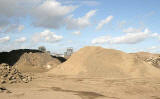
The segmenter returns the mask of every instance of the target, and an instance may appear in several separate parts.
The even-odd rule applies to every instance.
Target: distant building
[[[67,48],[66,52],[63,53],[65,54],[55,53],[51,53],[51,55],[58,57],[70,57],[73,53],[73,49],[74,48],[70,47],[68,48]]]
[[[67,50],[68,51],[64,52],[64,56],[71,56],[73,52],[73,48],[71,47],[67,48]]]

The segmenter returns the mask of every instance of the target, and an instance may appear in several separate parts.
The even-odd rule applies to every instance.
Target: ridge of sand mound
[[[41,72],[46,71],[52,68],[54,68],[61,63],[59,59],[58,61],[58,59],[53,57],[49,54],[47,53],[43,53],[39,52],[35,53],[30,52],[28,53],[24,53],[19,59],[14,66],[19,70],[22,72]]]
[[[135,53],[130,53],[136,55],[138,57],[143,60],[145,60],[149,58],[156,58],[160,57],[160,54],[156,54],[147,52],[139,52]]]
[[[67,61],[57,67],[53,69],[48,72],[49,74],[62,75],[74,75],[83,76],[81,75],[88,76],[95,76],[111,77],[136,77],[134,78],[141,77],[158,77],[160,74],[160,70],[157,68],[141,60],[136,56],[138,55],[124,53],[118,50],[109,49],[105,49],[100,47],[96,47],[88,46],[89,47],[82,48],[71,56]]]

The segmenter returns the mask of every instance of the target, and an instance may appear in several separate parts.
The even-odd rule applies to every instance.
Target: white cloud
[[[154,33],[153,32],[152,37],[157,38],[158,38],[159,42],[160,40],[160,34],[156,33]]]
[[[109,36],[103,36],[96,38],[91,41],[92,44],[102,44],[108,42],[109,42],[109,41],[111,37]]]
[[[143,41],[150,36],[148,32],[142,32],[138,33],[134,33],[134,34],[129,33],[123,36],[117,37],[111,39],[110,43],[119,44],[135,44],[140,42]]]
[[[151,50],[155,50],[160,48],[160,46],[153,46],[149,48],[146,49]]]
[[[10,18],[5,17],[7,16],[2,15],[2,13],[0,13],[0,33],[4,33],[15,32],[21,32],[21,30],[23,30],[22,26],[24,27],[25,26],[21,25],[18,23],[16,23],[10,22]],[[14,21],[16,21],[15,19]],[[1,1],[0,0],[0,2],[1,2]],[[1,5],[1,4],[0,3],[0,5]]]
[[[20,32],[24,29],[24,25],[12,24],[9,25],[5,27],[6,28],[2,30],[5,30],[2,32],[6,33],[15,32]]]
[[[4,28],[0,27],[0,31],[4,30],[2,29]]]
[[[126,21],[125,20],[123,21],[118,22],[118,27],[120,28],[124,28],[125,24],[126,26]]]
[[[0,38],[0,43],[4,43],[9,41],[11,39],[9,38],[11,37],[8,36]]]
[[[66,41],[69,43],[70,43],[74,42],[71,40]]]
[[[160,46],[152,46],[150,47],[145,49],[146,51],[154,53],[159,53],[160,51]]]
[[[106,24],[110,22],[113,18],[113,16],[109,16],[105,19],[100,21],[96,28],[98,30],[99,30]]]
[[[17,30],[20,32],[24,30],[25,26],[23,25],[19,25]]]
[[[124,33],[137,33],[142,31],[142,29],[132,28],[134,27],[130,27],[128,28],[123,30]]]
[[[77,31],[73,32],[73,34],[79,35],[81,32],[80,31]]]
[[[84,16],[83,17],[75,18],[72,16],[73,12],[77,7],[78,6],[70,5],[65,5],[60,2],[57,1],[59,0],[10,0],[8,3],[8,0],[0,0],[0,26],[1,30],[0,32],[4,32],[4,28],[3,29],[1,25],[3,25],[3,27],[5,27],[5,31],[7,32],[11,32],[16,26],[16,24],[19,24],[19,19],[29,15],[31,18],[31,22],[33,26],[37,27],[41,27],[49,29],[57,29],[62,27],[66,27],[68,29],[81,29],[87,27],[90,23],[89,19],[94,15],[96,11],[94,10],[93,10],[89,12]],[[6,24],[1,24],[1,20],[2,16],[7,20],[4,22],[2,22]],[[18,28],[18,31],[20,31],[24,29],[23,25]],[[96,5],[96,2],[92,2],[93,5],[95,3]],[[90,3],[92,3],[91,2],[87,2]],[[15,21],[10,21],[13,20]],[[11,4],[13,5],[10,5]]]
[[[21,25],[19,26],[20,21],[21,19],[19,18],[24,18],[29,15],[30,15],[31,12],[35,6],[40,5],[42,1],[45,1],[43,0],[0,0],[0,30],[1,28],[0,32],[2,33],[11,32],[22,32],[20,31],[24,29],[25,28]],[[31,18],[32,20],[32,17]]]
[[[20,7],[19,3],[18,5],[19,0],[9,0],[11,1],[5,0],[0,0],[0,13],[6,16],[7,17],[17,16],[20,9],[16,9]],[[11,5],[12,3],[12,7]]]
[[[90,25],[91,23],[90,22],[90,18],[95,15],[96,11],[97,10],[92,10],[88,12],[88,14],[87,12],[85,16],[77,18],[78,19],[73,18],[73,16],[69,16],[66,21],[67,29],[81,29],[86,27]]]
[[[99,2],[91,0],[84,0],[86,1],[82,1],[81,0],[82,4],[89,6],[96,6],[100,4]]]
[[[92,10],[87,13],[86,14],[85,16],[77,18],[75,18],[70,14],[78,7],[74,6],[66,6],[61,4],[61,3],[54,0],[52,1],[46,1],[34,8],[31,14],[32,15],[34,20],[33,21],[33,25],[37,27],[39,27],[52,28],[57,29],[61,27],[66,26],[67,29],[81,29],[87,27],[89,24],[90,26],[90,21],[89,21],[92,16],[95,15],[96,10]]]
[[[9,22],[6,18],[2,17],[0,17],[0,32],[2,32],[5,27],[9,24]]]
[[[60,3],[67,4],[75,5],[79,5],[84,6],[82,5],[89,6],[95,6],[100,5],[100,2],[99,2],[95,0],[58,0],[62,2]]]
[[[32,10],[33,7],[38,4],[42,2],[42,0],[0,0],[0,15],[2,15],[9,18],[12,17],[17,17],[26,16],[24,15],[28,14],[29,11]]]
[[[91,43],[96,44],[108,43],[111,44],[135,44],[143,41],[148,38],[155,37],[155,35],[154,37],[155,33],[151,33],[147,28],[142,32],[132,33],[128,33],[122,36],[116,37],[111,37],[107,36],[99,37],[95,39],[93,39]]]
[[[42,42],[46,42],[51,43],[57,42],[63,39],[63,36],[56,35],[55,33],[50,31],[51,30],[44,30],[44,31],[33,36],[32,39],[34,43]]]
[[[15,40],[17,43],[22,43],[26,41],[27,40],[26,37],[22,37]]]
[[[14,31],[16,31],[17,27],[18,27],[17,24],[12,24],[10,25],[6,28],[4,32],[7,33]]]
[[[29,14],[29,13],[35,5],[39,4],[42,0],[0,0],[0,26],[1,30],[0,32],[10,31],[10,28],[14,27],[15,25],[13,27],[13,24],[17,24],[19,23],[19,19],[23,17],[24,17]]]
[[[59,2],[58,2],[55,0],[48,0],[42,3],[42,4],[37,6],[34,8],[33,9],[31,13],[31,15],[32,15],[34,19],[33,21],[33,25],[39,27],[53,28],[57,28],[55,29],[59,28],[65,24],[65,20],[67,15],[74,11],[74,9],[77,7],[73,6],[67,6],[63,5]]]

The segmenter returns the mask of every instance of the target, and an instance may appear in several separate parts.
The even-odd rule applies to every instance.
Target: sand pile
[[[4,64],[0,64],[0,84],[9,83],[14,83],[23,82],[27,83],[32,80],[32,77],[25,75],[20,72],[15,68],[12,66],[7,65],[9,64],[2,63]]]
[[[141,60],[134,54],[129,54],[116,50],[110,49],[106,49],[99,47],[86,47],[79,50],[79,51],[75,53],[65,62],[57,67],[53,69],[48,72],[49,74],[62,75],[73,75],[84,76],[93,76],[97,77],[98,76],[120,78],[119,77],[125,78],[123,77],[133,77],[137,78],[142,77],[158,77],[160,74],[160,70],[157,68]]]
[[[17,50],[13,50],[9,52],[0,52],[0,65],[2,63],[6,63],[10,65],[11,66],[13,66],[19,59],[24,53],[30,53],[28,52],[37,53],[42,53],[42,52],[38,50],[28,49],[19,49]]]
[[[28,53],[24,53],[19,59],[14,66],[19,70],[22,72],[39,72],[48,71],[50,69],[55,67],[61,63],[59,59],[51,56],[50,54],[46,53],[39,52],[35,53],[30,52]]]

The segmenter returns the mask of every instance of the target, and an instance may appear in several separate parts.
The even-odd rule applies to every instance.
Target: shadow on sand
[[[83,99],[95,99],[99,97],[106,97],[103,95],[95,92],[81,91],[67,90],[68,89],[64,90],[66,89],[62,89],[58,87],[51,87],[51,89],[55,91],[68,92],[75,93],[75,95],[77,95],[81,97]]]

